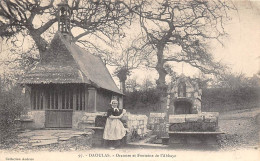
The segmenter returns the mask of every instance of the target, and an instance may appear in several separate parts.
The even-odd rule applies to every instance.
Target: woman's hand
[[[114,119],[120,119],[126,112],[126,110],[124,108],[121,114],[122,115],[116,116],[112,116],[114,115],[109,116],[109,118]]]
[[[108,117],[112,119],[117,119],[122,118],[118,116],[114,116],[112,115]]]

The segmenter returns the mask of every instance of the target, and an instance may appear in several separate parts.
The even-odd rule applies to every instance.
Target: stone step
[[[209,131],[170,131],[167,133],[172,134],[176,134],[191,135],[211,135],[226,134],[224,132],[218,131],[211,131],[213,132]]]
[[[41,140],[40,142],[36,143],[32,143],[32,147],[38,146],[42,146],[47,145],[54,144],[58,143],[57,139],[52,139],[54,140]]]
[[[140,148],[140,147],[145,148],[167,148],[168,146],[169,145],[158,144],[144,143],[137,143],[133,142],[135,143],[128,143],[127,146],[130,146]]]
[[[34,136],[29,138],[31,139],[29,140],[50,140],[57,139],[57,137],[53,136]]]
[[[66,141],[70,139],[72,137],[62,137],[57,140],[59,141]]]
[[[157,135],[152,135],[144,139],[140,140],[134,143],[150,143],[156,139],[157,137]]]

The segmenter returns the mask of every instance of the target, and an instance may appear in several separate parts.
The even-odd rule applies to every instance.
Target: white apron
[[[106,123],[103,135],[103,139],[108,140],[119,140],[123,138],[126,134],[126,129],[124,127],[122,122],[118,119],[112,119],[108,117]]]

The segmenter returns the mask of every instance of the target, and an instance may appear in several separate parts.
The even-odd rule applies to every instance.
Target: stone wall
[[[148,131],[147,128],[148,121],[148,117],[145,115],[135,115],[128,112],[128,113],[125,114],[122,119],[122,122],[126,122],[125,123],[128,130],[128,134],[127,138],[130,139],[137,137],[142,137],[146,135]],[[73,128],[78,129],[84,129],[87,127],[95,127],[95,120],[97,116],[106,116],[106,112],[87,113],[78,112],[74,112],[73,115]],[[102,137],[101,135],[98,137]]]
[[[19,127],[22,129],[40,129],[45,128],[45,111],[31,111],[26,114],[27,115],[22,115],[19,120],[20,124]]]
[[[91,113],[78,111],[74,111],[73,113],[72,122],[72,128],[77,129],[84,129],[85,127],[94,126],[95,126],[95,120],[96,116],[106,116],[106,112],[99,112]]]
[[[128,136],[129,138],[139,136],[137,137],[142,137],[147,134],[148,130],[147,131],[148,117],[145,115],[138,115],[130,114],[128,111],[122,119],[122,123],[123,121],[127,125],[128,131]],[[74,111],[72,117],[72,128],[75,129],[79,129],[83,130],[90,127],[96,127],[95,123],[97,115],[98,116],[102,116],[104,121],[106,120],[106,112],[99,112],[91,113],[79,111]],[[22,118],[20,120],[22,129],[38,129],[45,128],[45,111],[31,111],[26,115]],[[131,136],[134,135],[136,136]]]
[[[147,129],[148,117],[145,115],[135,115],[128,113],[127,112],[126,116],[123,116],[126,118],[122,118],[126,120],[128,131],[131,134],[137,134],[142,137],[147,133]]]
[[[150,113],[150,115],[148,123],[148,129],[152,130],[154,135],[155,134],[159,137],[163,137],[169,131],[216,131],[218,127],[218,118],[219,114],[216,112],[203,112],[199,114],[189,114],[173,115],[169,115],[169,119],[167,124],[167,120],[165,120],[165,113]]]
[[[148,126],[149,129],[153,130],[157,127],[154,126],[157,124],[164,123],[165,121],[165,113],[150,113],[149,119]]]
[[[165,118],[165,115],[167,114],[163,113],[150,113],[148,125],[148,128],[153,131],[153,134],[157,135],[159,137],[164,137],[167,132],[167,126]]]

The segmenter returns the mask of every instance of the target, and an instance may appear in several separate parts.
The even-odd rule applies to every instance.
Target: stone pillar
[[[117,108],[122,109],[123,109],[123,96],[119,96],[119,100],[118,98],[119,102],[119,107]]]
[[[73,109],[75,112],[77,108],[76,105],[77,107],[76,100],[77,98],[76,97],[77,89],[75,88],[73,88]]]
[[[27,111],[31,111],[32,107],[31,102],[31,87],[30,87],[27,85],[25,85],[25,95],[26,109]]]
[[[89,96],[88,91],[88,87],[86,86],[84,86],[85,90],[84,88],[85,97],[84,98],[85,102],[84,100],[85,103],[84,108],[86,112],[88,109],[88,98],[89,98],[88,94]]]
[[[93,87],[89,87],[88,90],[88,104],[87,108],[88,107],[87,111],[90,112],[96,112],[96,108],[97,102],[96,103],[97,99],[97,90]]]

